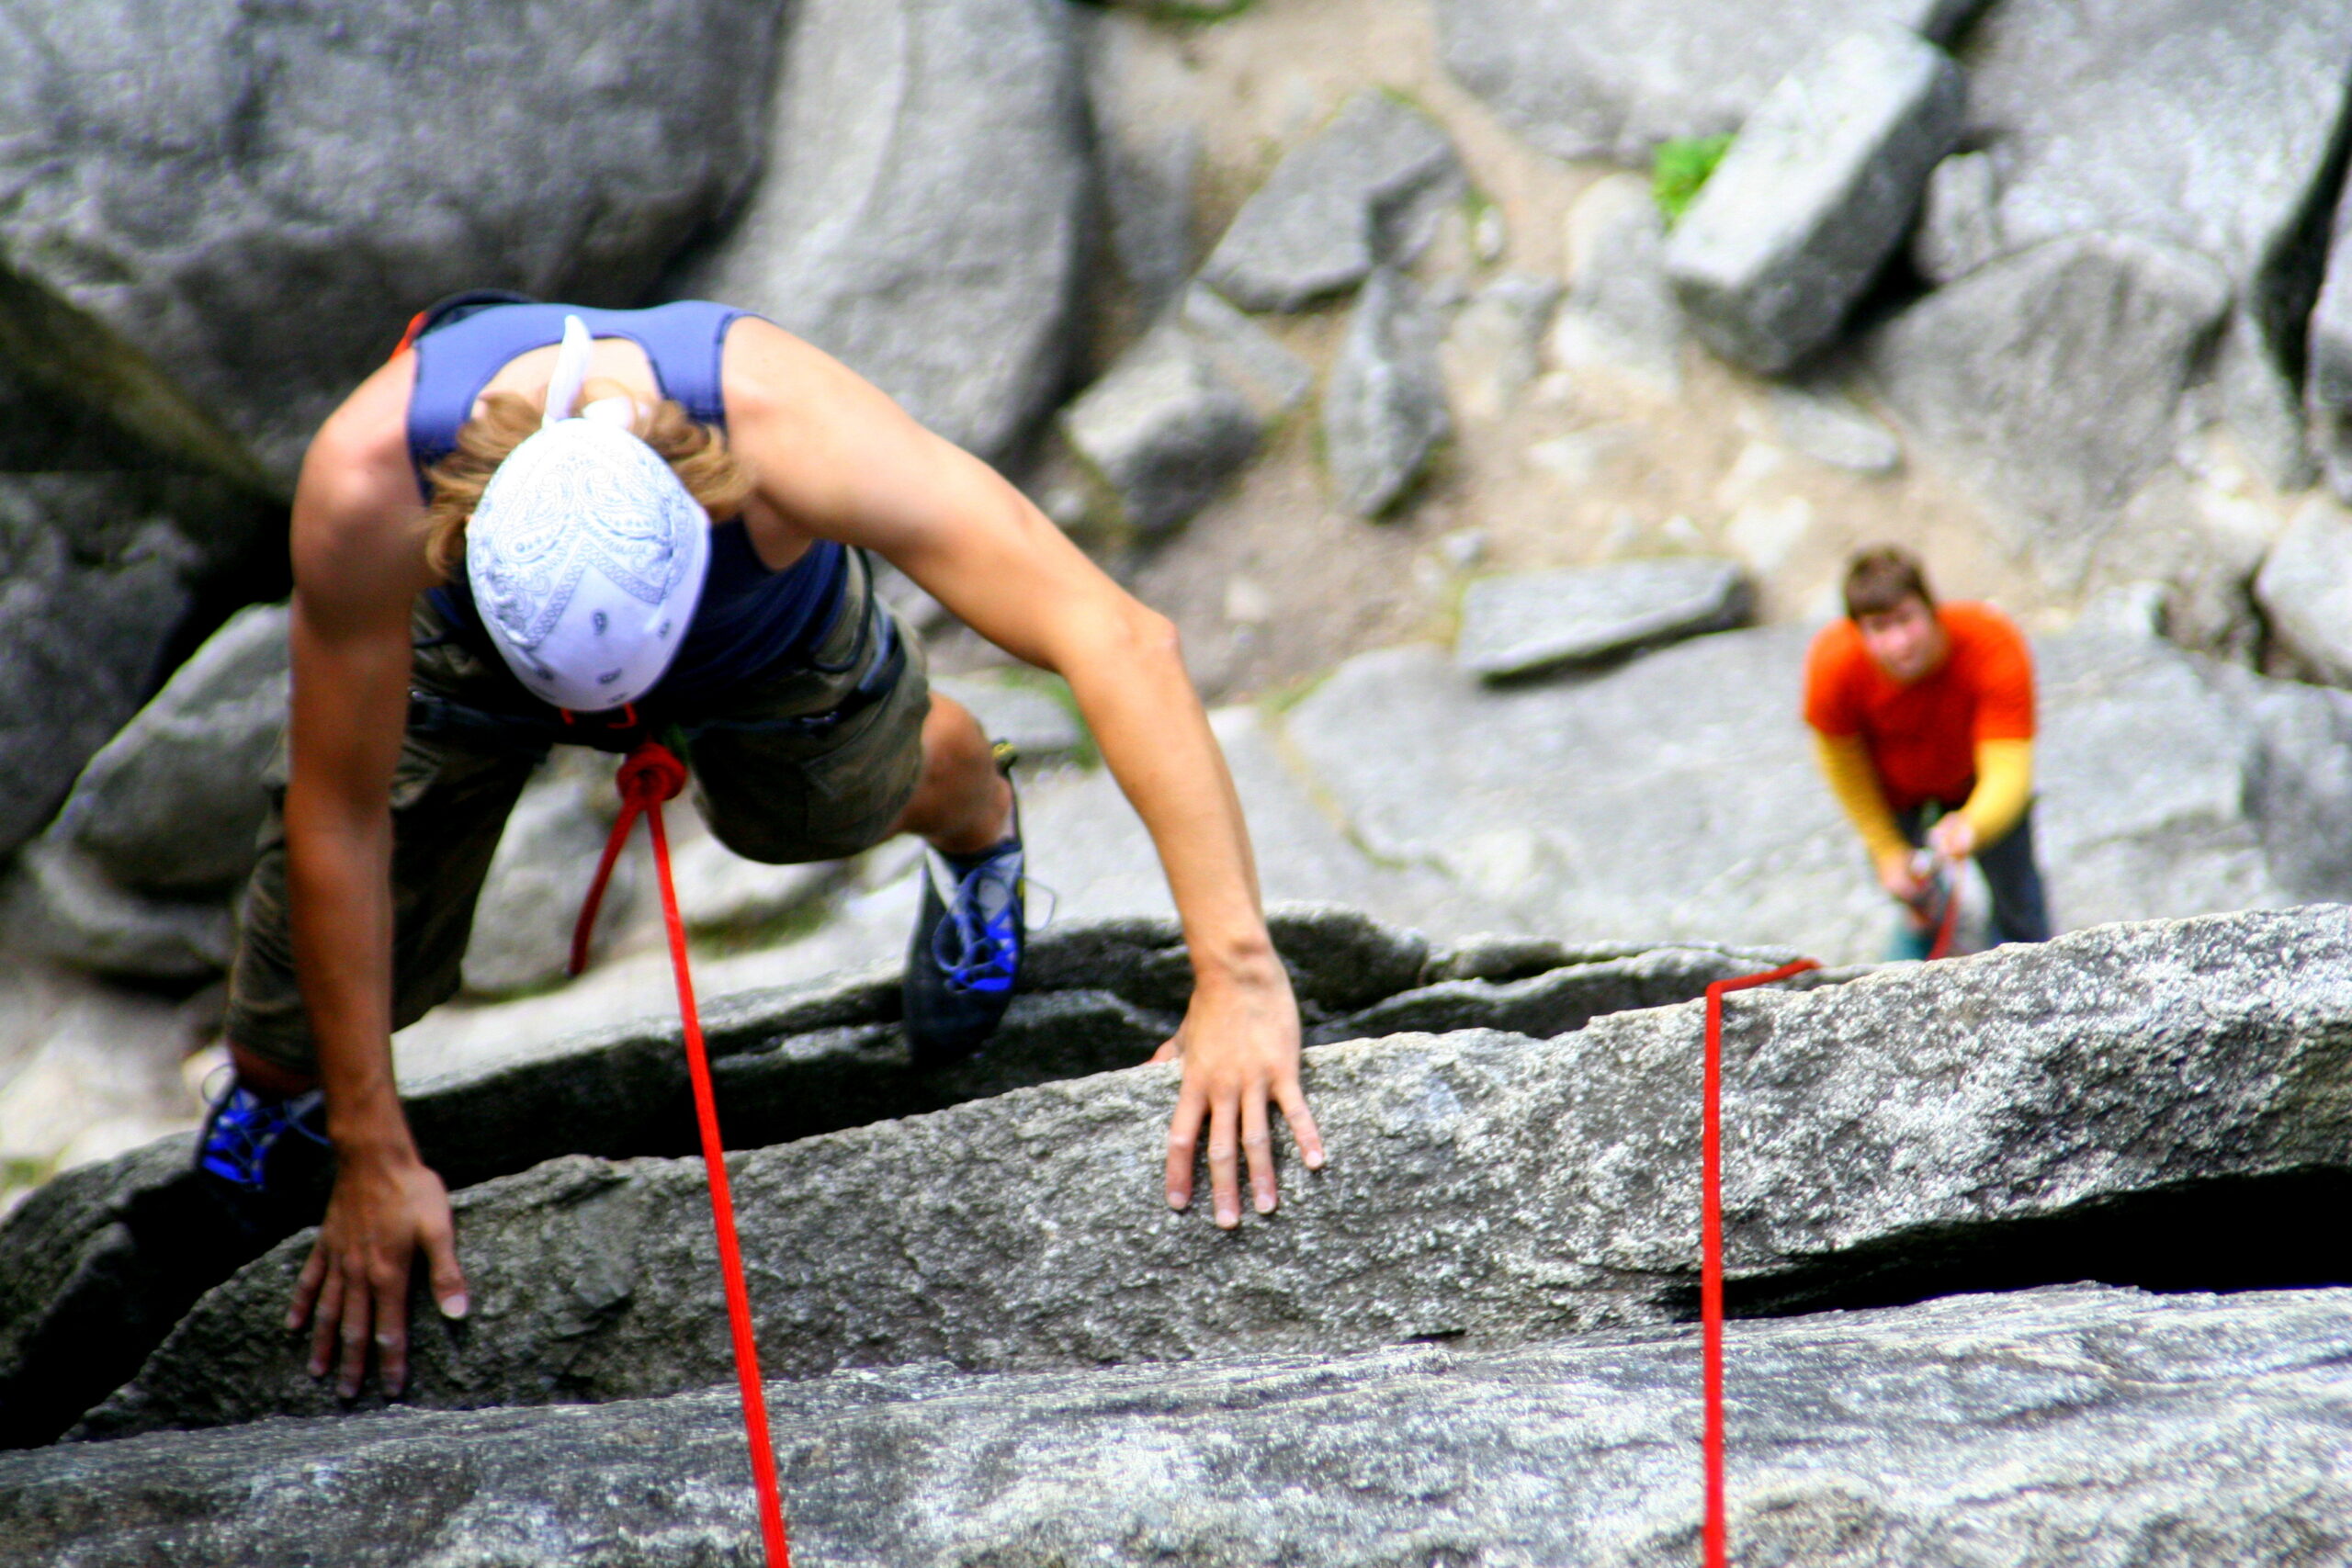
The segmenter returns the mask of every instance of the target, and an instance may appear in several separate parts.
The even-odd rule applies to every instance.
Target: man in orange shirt
[[[1935,931],[1926,908],[1933,890],[1915,854],[1923,844],[1952,865],[1974,857],[1993,894],[1992,926],[1996,942],[2039,942],[2052,934],[2044,892],[2033,852],[2030,818],[2034,707],[2030,654],[2017,626],[1989,604],[1962,603],[1936,605],[1917,559],[1897,547],[1863,550],[1849,564],[1844,595],[1849,617],[1822,630],[1808,654],[1804,717],[1815,732],[1818,759],[1835,794],[1862,838],[1883,887],[1906,906],[1894,956],[1927,957]]]

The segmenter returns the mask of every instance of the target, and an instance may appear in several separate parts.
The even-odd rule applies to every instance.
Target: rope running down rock
[[[648,822],[673,965],[720,1260],[767,1568],[789,1568],[790,1556],[746,1286],[703,1032],[690,973],[684,931],[673,882],[662,803],[679,795],[687,778],[686,764],[659,741],[646,740],[626,756],[615,777],[623,804],[575,928],[571,971],[575,976],[584,969],[589,938],[606,883],[635,820],[641,813]]]
[[[1724,1465],[1721,1059],[1724,998],[1727,993],[1773,983],[1821,966],[1816,960],[1802,958],[1769,971],[1713,982],[1706,987],[1702,1101],[1702,1283],[1704,1503],[1702,1557],[1705,1568],[1727,1568]]]

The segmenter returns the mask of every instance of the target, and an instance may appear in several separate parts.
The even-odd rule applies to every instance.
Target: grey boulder
[[[169,515],[148,508],[137,486],[113,475],[79,474],[0,475],[0,854],[12,851],[40,830],[85,764],[134,714],[152,691],[169,639],[193,604],[189,585],[198,555]]]
[[[1239,1357],[1184,1365],[978,1376],[935,1365],[767,1386],[794,1549],[808,1561],[865,1565],[988,1561],[1367,1568],[1437,1562],[1678,1564],[1694,1560],[1700,1501],[1696,1337],[1684,1327],[1489,1353],[1419,1344],[1349,1357]],[[2055,1541],[2080,1562],[2120,1562],[2186,1540],[2196,1560],[2288,1568],[2340,1529],[2351,1451],[2341,1417],[2352,1293],[2338,1290],[2172,1296],[2079,1286],[1731,1327],[1727,1526],[1735,1555],[1804,1568],[1860,1561],[2045,1562]],[[594,1408],[390,1413],[0,1456],[0,1529],[33,1560],[128,1568],[166,1553],[260,1563],[639,1565],[675,1568],[753,1558],[757,1539],[736,1394],[718,1390]]]
[[[1057,678],[1024,667],[932,678],[932,689],[956,700],[970,711],[989,737],[1012,744],[1023,759],[1039,761],[1061,758],[1081,750],[1089,739],[1066,685]]]
[[[139,895],[123,890],[71,843],[45,837],[24,849],[0,883],[0,926],[10,946],[102,975],[128,979],[172,983],[206,980],[227,971],[232,953],[232,919],[227,898],[174,898]]]
[[[1310,1049],[1306,1084],[1331,1159],[1314,1176],[1289,1165],[1283,1206],[1228,1235],[1161,1201],[1159,1169],[1177,1068],[1168,1064],[1063,1082],[734,1156],[729,1170],[767,1371],[779,1378],[945,1358],[971,1370],[1031,1370],[1243,1352],[1339,1352],[1432,1337],[1477,1351],[1598,1327],[1663,1321],[1689,1311],[1697,1225],[1699,1004],[1614,1014],[1549,1042],[1483,1031],[1396,1036]],[[2352,1173],[2352,1124],[2333,1088],[2352,1027],[2352,913],[2335,906],[2109,928],[1940,964],[1902,966],[1814,991],[1738,998],[1726,1030],[1726,1270],[1742,1310],[1787,1311],[2066,1279],[2240,1266],[2243,1283],[2290,1282],[2341,1265],[2341,1248],[2301,1252],[2250,1219]],[[424,1407],[605,1401],[707,1386],[728,1377],[729,1353],[699,1162],[566,1158],[471,1190],[456,1201],[475,1309],[464,1326],[422,1325],[409,1399]],[[308,1238],[294,1237],[205,1297],[130,1383],[85,1422],[88,1437],[334,1411],[333,1394],[303,1375],[281,1325]]]
[[[1929,173],[1951,148],[1960,130],[1964,93],[1958,70],[1942,51],[1892,23],[1849,32],[1790,74],[1765,96],[1668,240],[1667,275],[1698,336],[1725,356],[1768,374],[1785,369],[1826,344],[1908,230]]]
[[[1077,48],[1067,6],[1050,0],[820,0],[789,8],[763,175],[724,240],[688,265],[672,288],[756,310],[842,359],[945,437],[993,460],[1031,430],[1060,387],[1071,348],[1080,261],[1090,223],[1094,177]]]
[[[1313,391],[1313,369],[1241,311],[1202,285],[1187,288],[1177,305],[1101,379],[1060,413],[1060,427],[1073,450],[1111,492],[1119,522],[1145,535],[1167,532],[1195,514],[1256,452],[1270,428],[1302,404]]]
[[[2232,299],[2231,285],[2219,267],[2196,254],[2120,234],[2081,233],[2012,254],[1930,294],[1871,334],[1863,350],[1869,375],[1904,424],[1971,477],[2018,544],[2035,546],[2054,571],[2075,571],[2136,493],[2171,460],[2185,392],[2200,378]]]
[[[1643,560],[1483,578],[1471,583],[1464,595],[1455,657],[1460,668],[1491,681],[1534,675],[1567,665],[1598,660],[1743,623],[1750,610],[1753,586],[1737,562],[1690,558]]]
[[[1981,151],[1953,152],[1939,163],[1929,175],[1911,243],[1911,258],[1919,274],[1936,286],[1950,284],[2009,250],[2002,237],[1997,203],[1997,176],[1993,154]]]
[[[2302,505],[2264,561],[2253,590],[2280,649],[2318,678],[2338,685],[2352,685],[2352,521],[2340,507],[2316,497]]]
[[[1178,314],[1187,334],[1211,355],[1221,373],[1250,402],[1261,418],[1271,423],[1295,411],[1312,396],[1315,381],[1314,369],[1250,317],[1208,287],[1196,284],[1183,290]]]
[[[1949,44],[1966,28],[1984,0],[1796,0],[1791,4],[1726,5],[1717,0],[1439,0],[1436,7],[1444,64],[1453,75],[1535,145],[1561,158],[1609,157],[1626,164],[1646,164],[1655,146],[1667,139],[1733,133],[1790,71],[1844,34],[1875,23],[1897,23],[1933,43]]]
[[[50,832],[85,856],[116,885],[129,890],[181,896],[228,893],[250,872],[266,808],[265,769],[284,728],[288,684],[286,606],[262,605],[243,610],[221,626],[85,769]]]
[[[1250,401],[1223,374],[1216,359],[1179,319],[1164,321],[1060,415],[1061,429],[1074,450],[1114,496],[1119,522],[1143,535],[1161,534],[1191,519],[1256,452],[1264,428]]]
[[[1236,304],[1252,310],[1298,310],[1363,282],[1376,265],[1408,264],[1430,240],[1442,208],[1463,189],[1460,162],[1444,130],[1426,114],[1382,92],[1368,89],[1352,96],[1329,124],[1286,155],[1241,209],[1202,267],[1202,279]]]
[[[1892,432],[1831,384],[1810,386],[1776,384],[1770,399],[1775,423],[1786,445],[1815,460],[1854,472],[1882,475],[1901,466],[1903,446]]]
[[[2296,483],[2297,453],[2277,449],[2294,436],[2285,371],[2301,359],[2303,320],[2317,288],[2326,217],[2352,95],[2352,14],[2334,0],[2283,0],[2255,7],[2221,0],[2009,0],[1991,9],[1957,50],[1969,79],[1968,143],[1989,152],[1996,175],[1992,228],[2011,252],[2084,231],[2127,233],[2199,254],[2222,269],[2238,321],[2221,389],[2228,414],[2282,482]]]
[[[0,311],[0,346],[52,382],[75,385],[155,446],[242,479],[288,489],[305,443],[330,408],[390,354],[411,313],[458,289],[493,286],[604,306],[637,303],[681,245],[733,207],[754,172],[780,9],[765,0],[605,0],[522,13],[480,0],[429,6],[251,8],[231,0],[31,0],[0,28],[0,121],[11,129],[0,159],[0,260],[15,281]]]
[[[1440,327],[1434,313],[1411,280],[1384,267],[1374,274],[1355,303],[1324,395],[1321,412],[1325,457],[1339,502],[1358,516],[1376,517],[1393,507],[1421,475],[1440,443],[1452,434],[1453,423],[1439,353]]]
[[[2329,484],[2340,499],[2352,500],[2352,191],[2348,191],[2335,211],[2326,270],[2307,328],[2305,395],[2312,440]]]

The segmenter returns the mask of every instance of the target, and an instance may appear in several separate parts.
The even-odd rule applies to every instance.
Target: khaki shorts
[[[694,801],[716,837],[737,854],[772,864],[839,859],[868,848],[886,836],[917,787],[929,694],[922,649],[871,591],[870,568],[853,551],[842,612],[806,666],[747,684],[677,728],[694,776]],[[568,739],[541,710],[532,711],[505,671],[473,652],[425,598],[415,612],[412,715],[392,779],[392,1028],[402,1028],[456,992],[478,897],[509,812],[550,745]],[[242,908],[240,939],[232,971],[226,1035],[234,1044],[298,1073],[315,1071],[315,1052],[291,957],[282,818],[288,758],[283,746],[266,778],[272,805]],[[546,919],[567,922],[572,912],[548,909]],[[647,716],[656,735],[665,728],[662,716]]]

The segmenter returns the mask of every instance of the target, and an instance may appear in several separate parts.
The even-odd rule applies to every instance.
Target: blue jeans
[[[2052,933],[2047,910],[2045,891],[2033,851],[2031,803],[2007,834],[1989,846],[1981,847],[1973,858],[1982,869],[1992,894],[1992,935],[1995,942],[2036,942],[2049,940]],[[1917,847],[1925,843],[1925,807],[1895,813],[1897,825],[1907,840]]]

